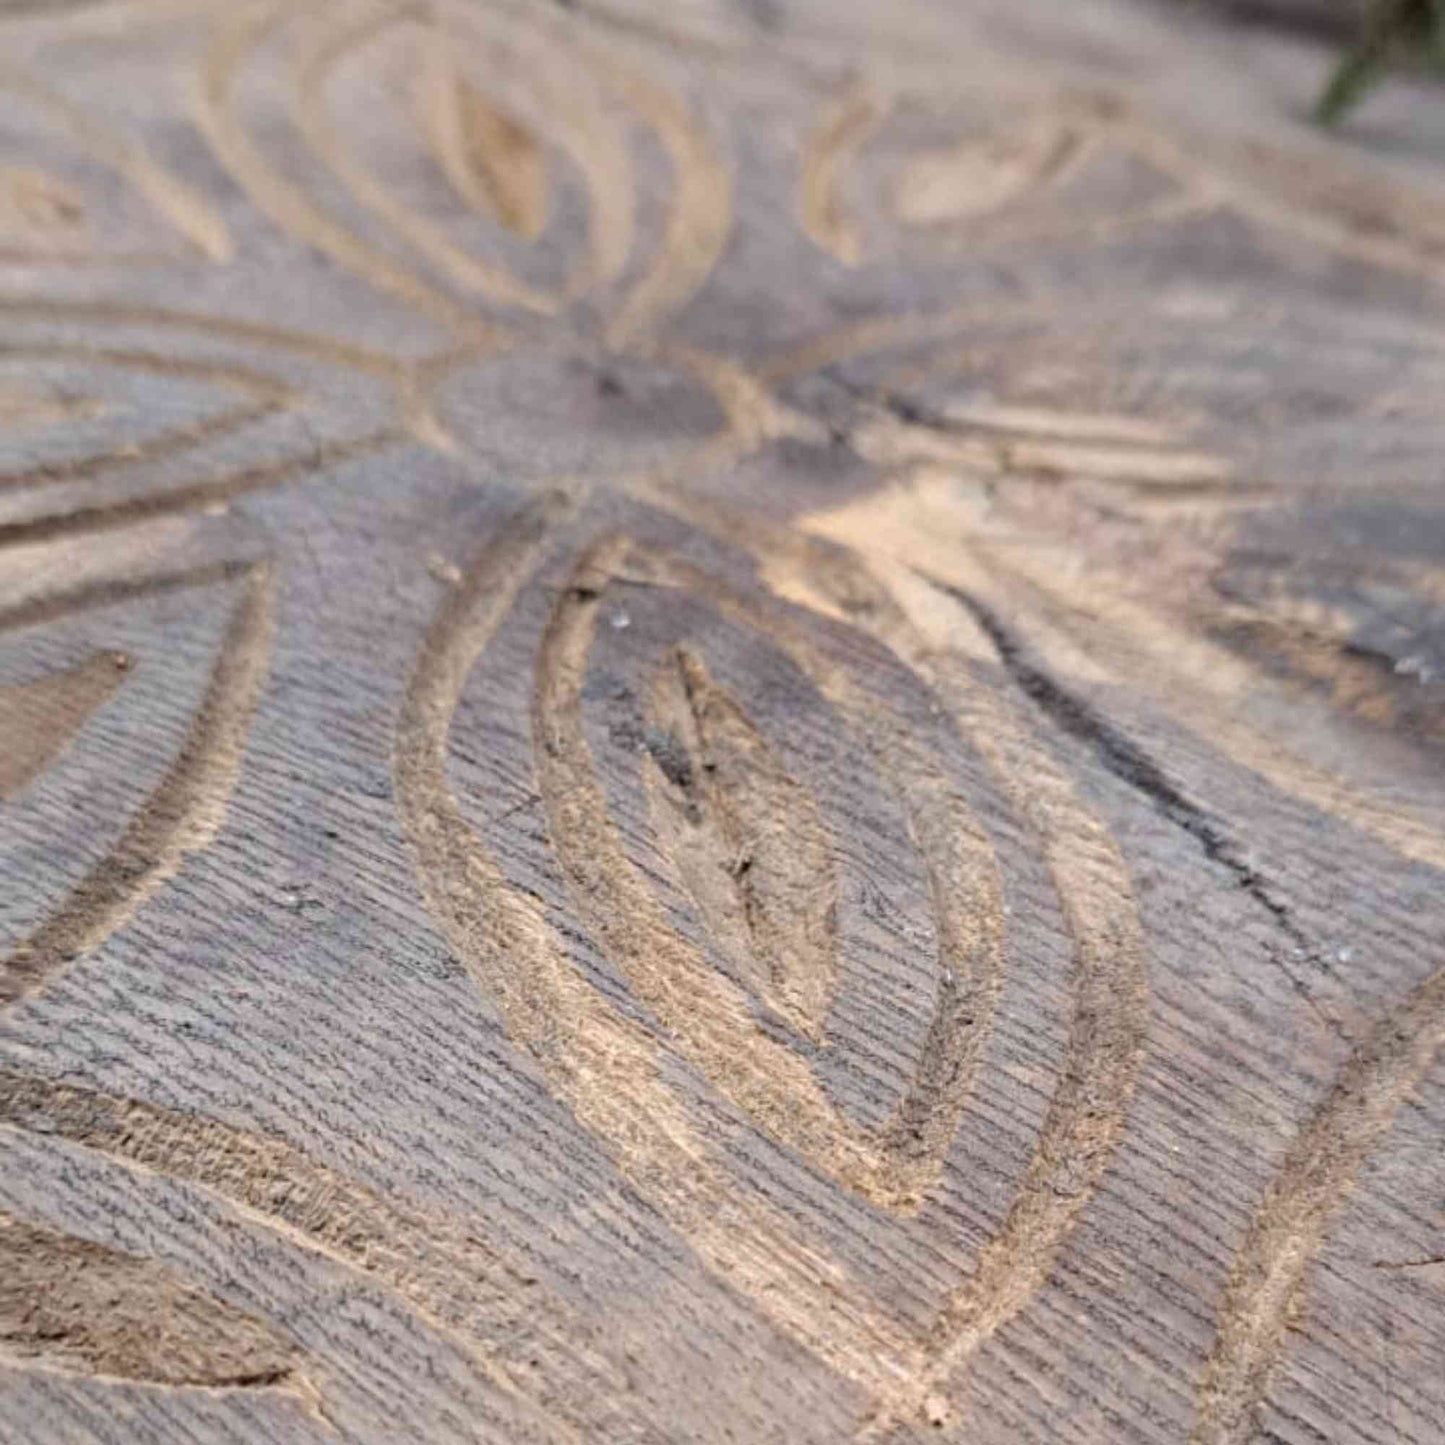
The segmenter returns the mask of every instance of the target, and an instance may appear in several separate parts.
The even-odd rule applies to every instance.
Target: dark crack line
[[[1240,846],[1217,819],[1183,793],[1146,751],[1099,713],[1090,703],[1060,685],[1056,679],[1028,658],[1026,649],[991,608],[964,591],[931,577],[924,578],[966,608],[990,638],[1006,670],[1027,696],[1067,733],[1086,744],[1108,770],[1144,796],[1159,814],[1196,839],[1207,859],[1227,869],[1247,895],[1266,910],[1300,956],[1327,969],[1323,955],[1294,918],[1288,905],[1278,898],[1268,880],[1244,857]],[[1296,975],[1280,952],[1271,950],[1273,961],[1326,1027],[1348,1041],[1342,1026],[1321,1008],[1306,982]]]

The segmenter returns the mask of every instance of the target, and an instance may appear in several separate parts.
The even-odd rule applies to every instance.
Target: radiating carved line
[[[272,489],[377,452],[404,439],[405,433],[395,427],[358,438],[321,444],[308,455],[288,458],[240,470],[212,480],[185,483],[117,501],[77,507],[65,512],[0,523],[0,548],[125,528],[140,522],[206,508],[252,492]]]
[[[205,59],[197,121],[220,161],[263,212],[298,239],[332,257],[377,287],[455,330],[478,337],[489,337],[494,333],[477,318],[464,312],[451,298],[355,235],[313,201],[307,191],[275,172],[234,115],[236,76],[251,53],[291,10],[284,0],[264,0],[246,7],[222,26]]]
[[[122,680],[129,663],[124,654],[99,651],[80,664],[24,685],[0,686],[0,788],[0,800],[13,796],[49,767],[66,748],[80,728],[109,700]]]
[[[229,234],[219,215],[194,192],[161,167],[137,144],[120,141],[109,124],[103,124],[13,61],[0,59],[0,84],[56,116],[93,157],[129,180],[154,209],[211,261],[227,262],[234,252]]]
[[[90,1375],[176,1387],[231,1388],[289,1387],[293,1382],[300,1351],[264,1321],[183,1280],[162,1263],[23,1221],[0,1210],[0,1359],[43,1365]]]
[[[139,351],[43,343],[0,346],[0,359],[62,359],[232,386],[250,393],[257,399],[107,452],[44,463],[19,473],[0,473],[0,492],[88,479],[115,467],[154,461],[221,436],[293,406],[298,398],[295,390],[255,369],[231,364],[202,362]]]
[[[997,301],[967,303],[945,310],[870,317],[826,333],[767,360],[756,368],[757,378],[763,385],[776,386],[866,353],[917,344],[953,336],[970,325],[996,321],[1000,310]],[[1007,311],[1012,320],[1045,314],[1043,301],[1012,302]]]
[[[486,1243],[482,1231],[469,1221],[427,1212],[406,1201],[393,1202],[338,1171],[318,1163],[278,1137],[242,1132],[217,1121],[0,1068],[0,1125],[80,1144],[122,1165],[199,1186],[226,1201],[239,1215],[309,1252],[380,1282],[431,1328],[459,1345],[513,1403],[515,1438],[531,1441],[580,1440],[575,1431],[529,1400],[522,1384],[498,1357],[489,1337],[530,1331],[604,1377],[608,1367],[578,1342],[577,1332],[552,1318],[561,1307],[552,1297],[541,1298],[535,1281]]]
[[[805,147],[799,184],[799,203],[802,228],[812,242],[846,267],[858,266],[862,256],[862,239],[843,193],[844,177],[859,152],[881,122],[885,112],[866,86],[858,83],[826,107]]]
[[[1422,277],[1438,284],[1445,276],[1445,214],[1430,187],[1402,183],[1378,171],[1349,167],[1337,148],[1307,147],[1297,141],[1288,149],[1255,140],[1216,139],[1201,133],[1172,133],[1164,125],[1126,117],[1112,127],[1126,142],[1160,168],[1177,177],[1209,204],[1229,207],[1262,226],[1298,236],[1329,251],[1389,271]]]
[[[802,1035],[820,1042],[836,979],[838,893],[831,838],[809,793],[787,773],[778,757],[734,698],[714,681],[699,657],[680,647],[657,672],[648,715],[655,730],[645,777],[654,825],[712,933],[760,997]]]
[[[1084,428],[1084,442],[1063,438],[1062,429],[1070,414],[1044,415],[1058,434],[1037,438],[1024,431],[1022,416],[1034,414],[1030,408],[1010,427],[955,421],[952,407],[933,412],[884,391],[879,397],[887,411],[850,428],[847,441],[860,456],[883,467],[900,468],[910,463],[933,461],[993,475],[1067,478],[1080,477],[1124,485],[1145,493],[1191,494],[1224,488],[1240,490],[1229,462],[1210,454],[1138,443],[1101,445],[1090,437],[1131,418],[1083,418],[1096,426]]]
[[[557,298],[528,285],[503,268],[474,257],[452,243],[442,230],[401,202],[372,175],[331,120],[326,107],[325,86],[330,72],[348,52],[359,48],[389,28],[423,19],[426,13],[420,5],[387,5],[351,24],[340,23],[325,31],[317,44],[297,61],[295,79],[300,131],[316,155],[333,171],[360,204],[381,218],[418,251],[463,289],[484,294],[499,302],[546,314],[558,310]]]
[[[275,617],[275,587],[267,564],[257,564],[249,571],[215,662],[205,696],[173,766],[131,820],[114,848],[74,889],[64,903],[0,963],[0,1010],[41,989],[74,961],[93,950],[121,926],[180,868],[186,854],[208,845],[219,829],[239,772],[246,737],[266,676]]]
[[[1256,1210],[1226,1282],[1214,1346],[1199,1382],[1192,1445],[1244,1445],[1253,1435],[1255,1409],[1265,1397],[1269,1376],[1302,1298],[1306,1273],[1323,1244],[1331,1219],[1351,1189],[1359,1171],[1390,1130],[1397,1111],[1424,1078],[1445,1039],[1445,971],[1432,973],[1394,1010],[1382,1017],[1353,1054],[1290,1148],[1280,1170]]]
[[[654,130],[668,154],[673,174],[673,189],[663,239],[645,274],[627,295],[607,330],[609,343],[619,348],[646,341],[662,320],[681,309],[704,286],[722,254],[732,226],[731,175],[700,126],[677,99],[638,72],[611,60],[603,62],[629,106]]]

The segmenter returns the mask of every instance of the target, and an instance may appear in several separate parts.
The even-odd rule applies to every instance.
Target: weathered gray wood
[[[0,1441],[560,1441],[1437,1442],[1445,1440],[1445,1093],[1435,1056],[1445,1031],[1445,512],[1438,497],[1445,373],[1445,108],[1404,82],[1376,93],[1337,139],[1302,124],[1328,53],[1132,4],[648,3],[240,6],[121,0],[0,7],[0,1217]]]

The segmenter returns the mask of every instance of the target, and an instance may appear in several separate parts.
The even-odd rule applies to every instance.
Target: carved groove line
[[[1084,809],[1066,775],[1003,696],[973,679],[962,659],[988,654],[988,645],[952,603],[899,569],[888,568],[882,588],[867,565],[846,554],[810,571],[830,603],[880,639],[934,686],[1037,839],[1073,940],[1073,1011],[1061,1074],[1033,1155],[1000,1231],[984,1245],[973,1277],[953,1295],[930,1335],[930,1365],[904,1394],[883,1402],[859,1438],[877,1440],[920,1411],[931,1392],[941,1387],[983,1343],[1021,1311],[1046,1280],[1064,1243],[1095,1190],[1124,1131],[1127,1108],[1143,1057],[1148,999],[1144,944],[1126,864],[1106,829]],[[774,563],[789,571],[797,566],[798,545],[785,541]]]
[[[1353,1053],[1329,1091],[1293,1143],[1280,1170],[1260,1202],[1230,1272],[1217,1322],[1215,1343],[1200,1380],[1191,1445],[1245,1445],[1254,1433],[1254,1410],[1264,1398],[1269,1377],[1302,1294],[1307,1270],[1322,1246],[1330,1220],[1348,1194],[1359,1171],[1389,1131],[1399,1108],[1424,1079],[1445,1039],[1445,970],[1437,970],[1379,1022]]]
[[[466,677],[535,567],[548,526],[566,507],[555,499],[520,513],[488,547],[440,612],[413,675],[399,721],[394,762],[398,814],[417,861],[422,894],[452,946],[502,1013],[509,1035],[539,1065],[552,1089],[585,1126],[612,1145],[620,1167],[694,1248],[702,1260],[820,1358],[873,1393],[896,1391],[918,1369],[918,1346],[889,1322],[853,1302],[840,1267],[805,1244],[789,1221],[761,1200],[741,1194],[715,1165],[685,1110],[657,1073],[658,1046],[646,1031],[612,1009],[569,961],[538,900],[510,886],[463,816],[446,783],[447,738]]]

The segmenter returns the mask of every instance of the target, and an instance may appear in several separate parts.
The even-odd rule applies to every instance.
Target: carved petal
[[[181,1279],[163,1264],[0,1214],[0,1351],[67,1370],[175,1386],[254,1387],[284,1384],[292,1375],[299,1352],[266,1323]]]
[[[831,997],[836,969],[836,881],[827,831],[808,792],[787,773],[778,757],[737,703],[709,674],[697,656],[680,648],[658,675],[652,698],[651,765],[647,772],[654,824],[709,928],[760,995],[801,1033],[819,1038]]]

